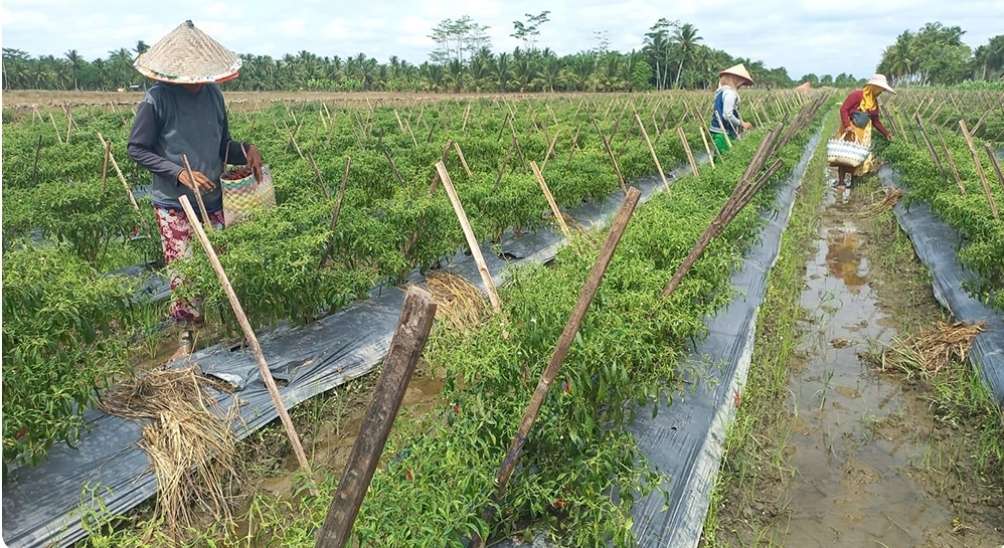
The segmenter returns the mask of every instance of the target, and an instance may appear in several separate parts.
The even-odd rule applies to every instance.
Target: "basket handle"
[[[246,150],[243,142],[239,142],[239,145],[241,149],[243,155],[245,159],[245,165],[247,165],[248,161],[247,156],[247,152]],[[252,169],[251,177],[252,176],[256,182],[259,182]]]

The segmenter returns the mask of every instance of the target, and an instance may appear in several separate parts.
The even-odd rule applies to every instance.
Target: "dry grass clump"
[[[893,369],[898,370],[910,377],[917,375],[926,378],[937,374],[954,361],[961,362],[965,361],[974,338],[983,331],[983,323],[969,324],[959,322],[951,323],[940,321],[930,328],[910,337],[894,340],[892,344],[882,352],[877,361],[883,370]]]
[[[237,412],[236,405],[223,411],[209,389],[225,390],[227,385],[203,375],[193,366],[153,370],[112,387],[101,396],[101,407],[106,413],[127,418],[151,421],[144,429],[140,445],[149,455],[158,483],[158,492],[156,512],[166,526],[171,537],[180,541],[185,530],[209,519],[233,521],[227,494],[236,472],[235,466],[236,443],[230,425]]]
[[[900,188],[886,188],[883,194],[883,198],[864,207],[860,212],[860,216],[865,217],[874,217],[892,209],[902,197],[904,193]]]
[[[437,319],[444,321],[451,327],[460,330],[465,330],[479,325],[484,317],[486,309],[485,298],[476,287],[461,277],[450,273],[440,272],[434,272],[427,275],[427,286],[437,306]]]

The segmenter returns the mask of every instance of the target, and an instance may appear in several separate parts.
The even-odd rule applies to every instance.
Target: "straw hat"
[[[754,82],[748,71],[742,63],[740,63],[729,68],[725,69],[720,72],[720,76],[723,75],[728,74],[739,77],[746,80],[751,86]]]
[[[133,65],[141,73],[149,78],[165,82],[194,84],[226,81],[236,77],[241,66],[241,60],[236,54],[225,48],[206,34],[195,27],[191,20],[187,20],[161,39],[148,50],[138,56]]]
[[[883,89],[892,93],[896,93],[894,89],[888,84],[886,76],[879,74],[875,74],[868,80],[867,85],[872,85]]]

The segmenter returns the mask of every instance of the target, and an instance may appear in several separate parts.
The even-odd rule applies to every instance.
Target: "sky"
[[[548,8],[552,20],[544,25],[538,44],[565,55],[595,47],[595,32],[606,31],[613,49],[624,51],[641,48],[645,31],[660,17],[695,24],[704,43],[734,55],[763,60],[767,66],[785,66],[793,79],[810,72],[819,74],[847,72],[863,78],[874,71],[883,50],[905,29],[915,29],[933,20],[965,29],[964,41],[974,48],[1004,30],[1004,0],[763,0],[759,1],[727,0],[604,1],[596,0],[493,0],[458,2],[454,0],[406,0],[351,2],[310,0],[281,2],[254,0],[224,2],[213,0],[154,1],[4,0],[0,12],[0,41],[4,47],[23,49],[32,54],[61,55],[73,48],[89,60],[121,47],[133,48],[139,39],[151,44],[188,18],[232,51],[278,56],[305,50],[324,56],[350,56],[361,52],[385,62],[392,54],[416,64],[426,60],[435,43],[427,36],[433,26],[443,18],[467,15],[488,26],[494,50],[510,50],[520,43],[510,36],[513,20]]]

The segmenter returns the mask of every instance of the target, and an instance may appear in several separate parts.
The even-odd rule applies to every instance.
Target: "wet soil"
[[[936,496],[930,486],[930,457],[936,450],[931,441],[940,427],[916,390],[894,378],[878,374],[862,355],[889,343],[918,317],[933,323],[942,314],[928,293],[908,296],[896,295],[897,274],[886,271],[896,266],[881,257],[883,242],[873,240],[872,223],[857,214],[868,201],[867,191],[831,189],[824,204],[815,253],[806,266],[805,283],[800,299],[808,317],[801,324],[800,361],[789,381],[792,427],[784,452],[794,473],[783,494],[768,536],[786,546],[997,546],[1002,543],[1004,523],[994,523],[994,515],[959,516],[966,511],[949,496]]]

